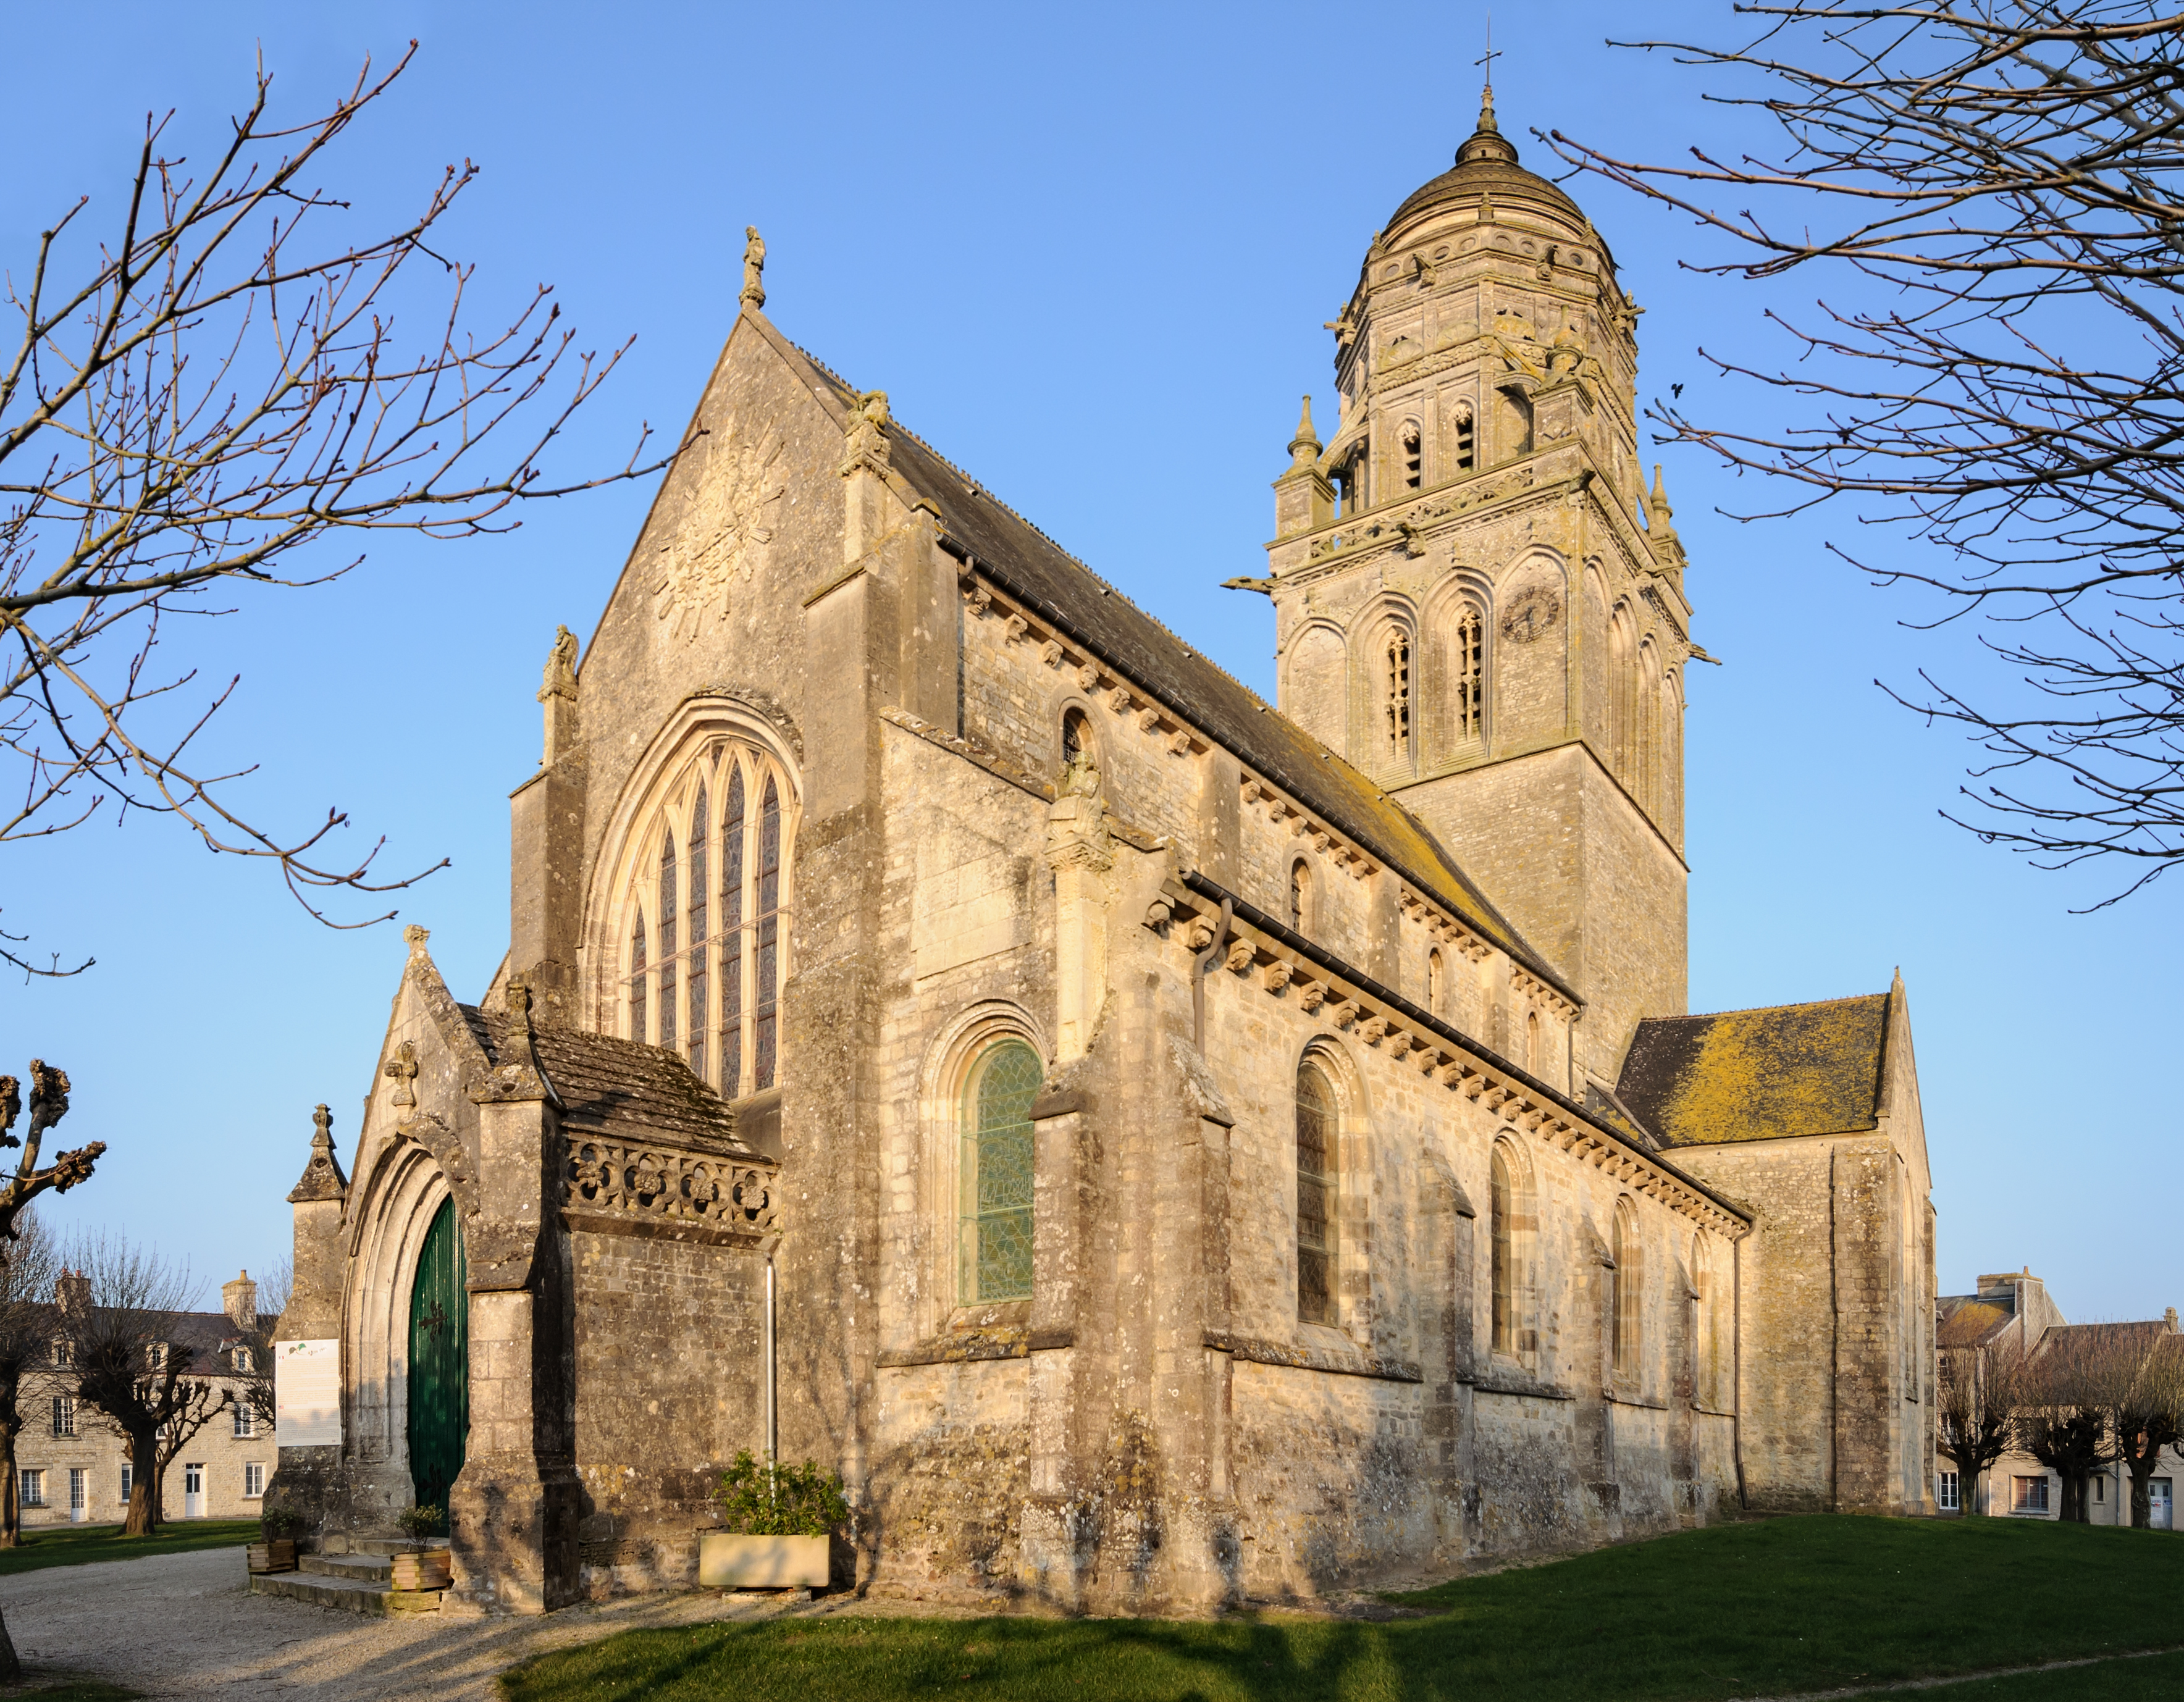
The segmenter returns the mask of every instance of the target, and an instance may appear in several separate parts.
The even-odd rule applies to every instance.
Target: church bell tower
[[[1563,191],[1519,166],[1518,149],[1498,132],[1489,87],[1477,129],[1446,170],[1405,199],[1368,249],[1353,294],[1333,325],[1340,415],[1323,444],[1307,402],[1275,492],[1276,530],[1265,588],[1276,606],[1280,709],[1368,774],[1434,829],[1503,911],[1587,1001],[1576,1037],[1580,1072],[1612,1083],[1638,1019],[1686,1009],[1686,870],[1683,854],[1683,672],[1693,654],[1684,561],[1658,469],[1649,492],[1640,471],[1635,426],[1637,308],[1618,285],[1608,246]]]

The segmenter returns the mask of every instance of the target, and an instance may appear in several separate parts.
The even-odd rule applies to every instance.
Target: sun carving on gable
[[[786,492],[786,474],[777,466],[783,447],[778,434],[770,431],[759,440],[738,439],[733,422],[718,435],[693,502],[682,524],[661,549],[666,562],[655,588],[656,616],[669,622],[671,636],[688,641],[696,638],[709,606],[726,618],[735,583],[749,581],[777,532],[777,503]]]

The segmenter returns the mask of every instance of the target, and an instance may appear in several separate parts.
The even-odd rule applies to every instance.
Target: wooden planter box
[[[447,1549],[399,1554],[393,1557],[391,1587],[397,1591],[430,1591],[448,1588],[451,1582],[451,1553]]]
[[[292,1539],[280,1539],[249,1544],[248,1549],[248,1566],[251,1573],[271,1573],[294,1571],[297,1565],[297,1543]]]
[[[735,1589],[825,1588],[829,1582],[832,1538],[826,1536],[757,1536],[703,1532],[699,1538],[699,1582],[701,1587]]]

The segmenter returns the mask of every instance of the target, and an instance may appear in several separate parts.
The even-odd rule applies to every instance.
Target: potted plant
[[[451,1554],[445,1547],[427,1550],[426,1543],[441,1532],[444,1521],[444,1510],[437,1505],[409,1507],[397,1515],[397,1526],[414,1543],[414,1552],[393,1556],[391,1582],[396,1591],[432,1591],[447,1588],[451,1582]]]
[[[270,1573],[293,1571],[297,1564],[297,1540],[305,1523],[302,1512],[291,1507],[267,1510],[261,1517],[261,1541],[248,1546],[248,1570],[254,1573]]]
[[[699,1533],[699,1582],[702,1587],[728,1588],[823,1588],[830,1580],[833,1535],[848,1522],[849,1510],[838,1477],[808,1460],[800,1466],[757,1460],[745,1449],[722,1475],[715,1498],[720,1505],[722,1529]]]

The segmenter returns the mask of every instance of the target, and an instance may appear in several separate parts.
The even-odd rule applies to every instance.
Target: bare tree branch
[[[1771,432],[1703,421],[1671,401],[1648,410],[1663,441],[1690,442],[1782,483],[1779,516],[1838,497],[1930,549],[1927,566],[1864,564],[1875,580],[1934,594],[1943,620],[1973,613],[2011,630],[1990,646],[2028,693],[2031,712],[2014,715],[1933,681],[1911,707],[1962,726],[1994,757],[1960,824],[2049,868],[2116,858],[2133,870],[2119,898],[2184,860],[2184,656],[2177,615],[2184,558],[2184,14],[2139,0],[1941,0],[1897,6],[1783,0],[1736,8],[1758,31],[1741,49],[1646,42],[1712,74],[1713,101],[1775,127],[1780,153],[1725,159],[1694,148],[1683,164],[1632,161],[1557,132],[1548,139],[1566,162],[1684,212],[1726,248],[1692,270],[1759,281],[1817,272],[1843,290],[1802,325],[1770,311],[1794,359],[1772,368],[1701,353],[1722,375],[1767,386],[1796,402],[1796,423]]]
[[[0,808],[0,843],[64,833],[103,811],[144,810],[181,819],[211,851],[275,862],[299,904],[332,926],[321,895],[333,888],[382,895],[432,871],[380,878],[376,843],[355,860],[329,854],[344,813],[292,832],[254,823],[227,801],[232,783],[255,770],[200,766],[190,748],[236,687],[231,678],[192,710],[164,703],[195,682],[194,670],[159,666],[164,619],[229,612],[205,600],[218,587],[318,587],[355,569],[372,534],[396,531],[451,540],[512,530],[519,504],[649,476],[672,457],[646,459],[647,429],[621,466],[593,476],[549,476],[547,452],[627,350],[579,353],[544,286],[504,325],[480,336],[465,310],[474,273],[434,248],[437,231],[477,174],[471,163],[447,168],[415,216],[391,233],[345,244],[336,228],[348,208],[315,182],[326,156],[410,65],[415,44],[382,76],[367,63],[348,92],[315,116],[285,125],[270,117],[271,77],[259,64],[253,102],[201,168],[164,148],[170,117],[148,119],[128,197],[111,237],[77,262],[86,197],[42,232],[27,278],[5,287],[19,335],[0,364],[0,758],[13,758],[19,781]],[[33,975],[75,972],[8,948],[0,958]],[[347,533],[356,543],[331,558],[321,552]],[[438,281],[432,301],[413,260]]]

